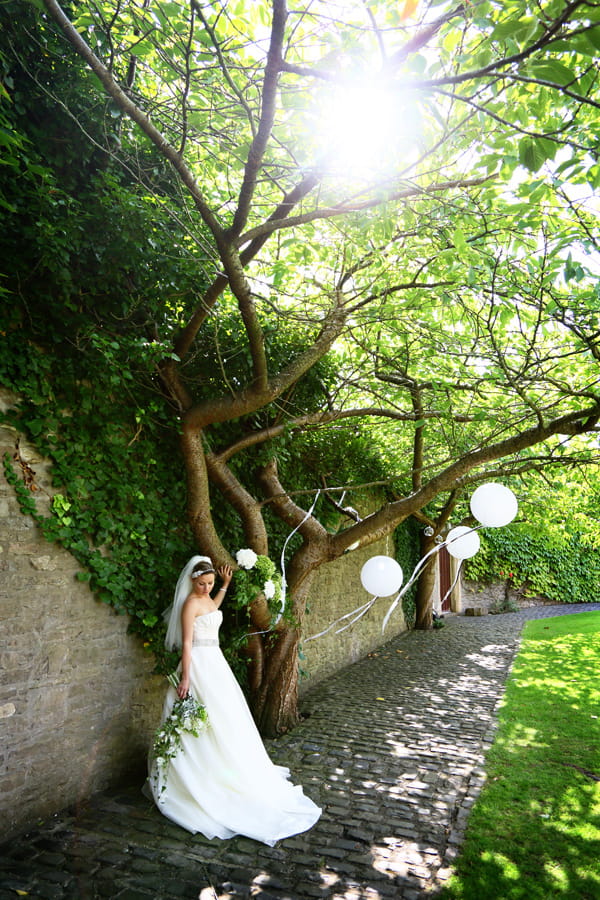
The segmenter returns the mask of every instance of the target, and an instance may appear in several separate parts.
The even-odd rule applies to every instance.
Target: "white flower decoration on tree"
[[[272,608],[281,600],[281,616],[285,597],[282,585],[282,576],[277,572],[275,564],[267,556],[255,553],[252,549],[246,548],[236,551],[235,557],[239,567],[235,575],[232,600],[237,608],[247,608],[261,596]],[[271,607],[270,613],[273,618],[277,615]]]
[[[240,549],[236,554],[236,560],[239,566],[248,570],[252,569],[255,565],[258,558],[256,553],[251,548],[246,548],[244,549]]]

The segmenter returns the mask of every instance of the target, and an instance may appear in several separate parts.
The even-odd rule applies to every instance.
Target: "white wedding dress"
[[[218,645],[218,633],[223,617],[220,609],[195,618],[190,669],[190,692],[207,710],[209,723],[197,737],[183,733],[182,748],[169,763],[164,785],[151,758],[148,785],[158,808],[164,815],[190,832],[201,832],[208,838],[218,837],[224,839],[240,834],[272,846],[280,839],[309,830],[319,818],[321,811],[303,792],[301,786],[294,786],[289,780],[289,770],[273,764],[267,754],[241,689]],[[177,696],[174,688],[169,688],[164,705],[163,722],[169,714]]]

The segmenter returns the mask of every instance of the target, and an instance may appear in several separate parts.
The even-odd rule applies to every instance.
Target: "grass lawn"
[[[530,621],[525,627],[522,642],[506,690],[494,743],[486,759],[487,781],[470,814],[465,841],[455,865],[455,873],[441,894],[442,900],[600,900],[600,611]]]

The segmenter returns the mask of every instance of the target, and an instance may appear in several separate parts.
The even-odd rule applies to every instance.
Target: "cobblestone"
[[[321,819],[310,832],[282,841],[272,849],[242,837],[223,842],[190,835],[162,817],[135,784],[95,796],[84,804],[55,816],[0,846],[0,900],[24,896],[38,900],[148,900],[423,900],[434,896],[450,875],[471,808],[483,784],[485,755],[494,735],[498,708],[525,620],[600,608],[600,603],[571,606],[541,606],[499,616],[448,616],[443,630],[407,633],[316,687],[303,701],[304,722],[290,734],[267,744],[273,761],[291,767],[293,778],[324,809]]]

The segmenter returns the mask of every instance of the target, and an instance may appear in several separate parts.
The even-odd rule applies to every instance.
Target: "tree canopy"
[[[597,4],[583,0],[448,3],[324,2],[75,2],[63,10],[54,0],[43,0],[36,19],[12,26],[26,31],[31,59],[20,61],[49,99],[86,133],[92,151],[117,166],[174,226],[174,254],[185,260],[185,272],[161,279],[160,297],[142,305],[156,377],[180,434],[186,469],[190,524],[197,544],[220,564],[231,560],[211,513],[211,500],[218,495],[239,514],[248,547],[268,555],[269,531],[264,509],[302,537],[289,565],[290,618],[274,625],[264,596],[252,603],[252,622],[271,636],[252,639],[254,710],[268,732],[287,726],[295,719],[296,651],[312,571],[357,544],[370,544],[412,515],[442,531],[470,485],[560,462],[588,462],[595,459],[598,416],[599,303],[597,213],[592,194],[600,182],[598,133],[600,14]],[[285,445],[338,441],[356,434],[384,460],[390,500],[371,515],[330,532],[289,489]],[[79,54],[92,73],[87,104],[55,76],[70,54]],[[342,489],[336,469],[315,473],[315,488]],[[103,104],[103,130],[88,128],[89,106]],[[51,29],[56,24],[66,42],[61,49]],[[42,56],[52,79],[33,63]]]

